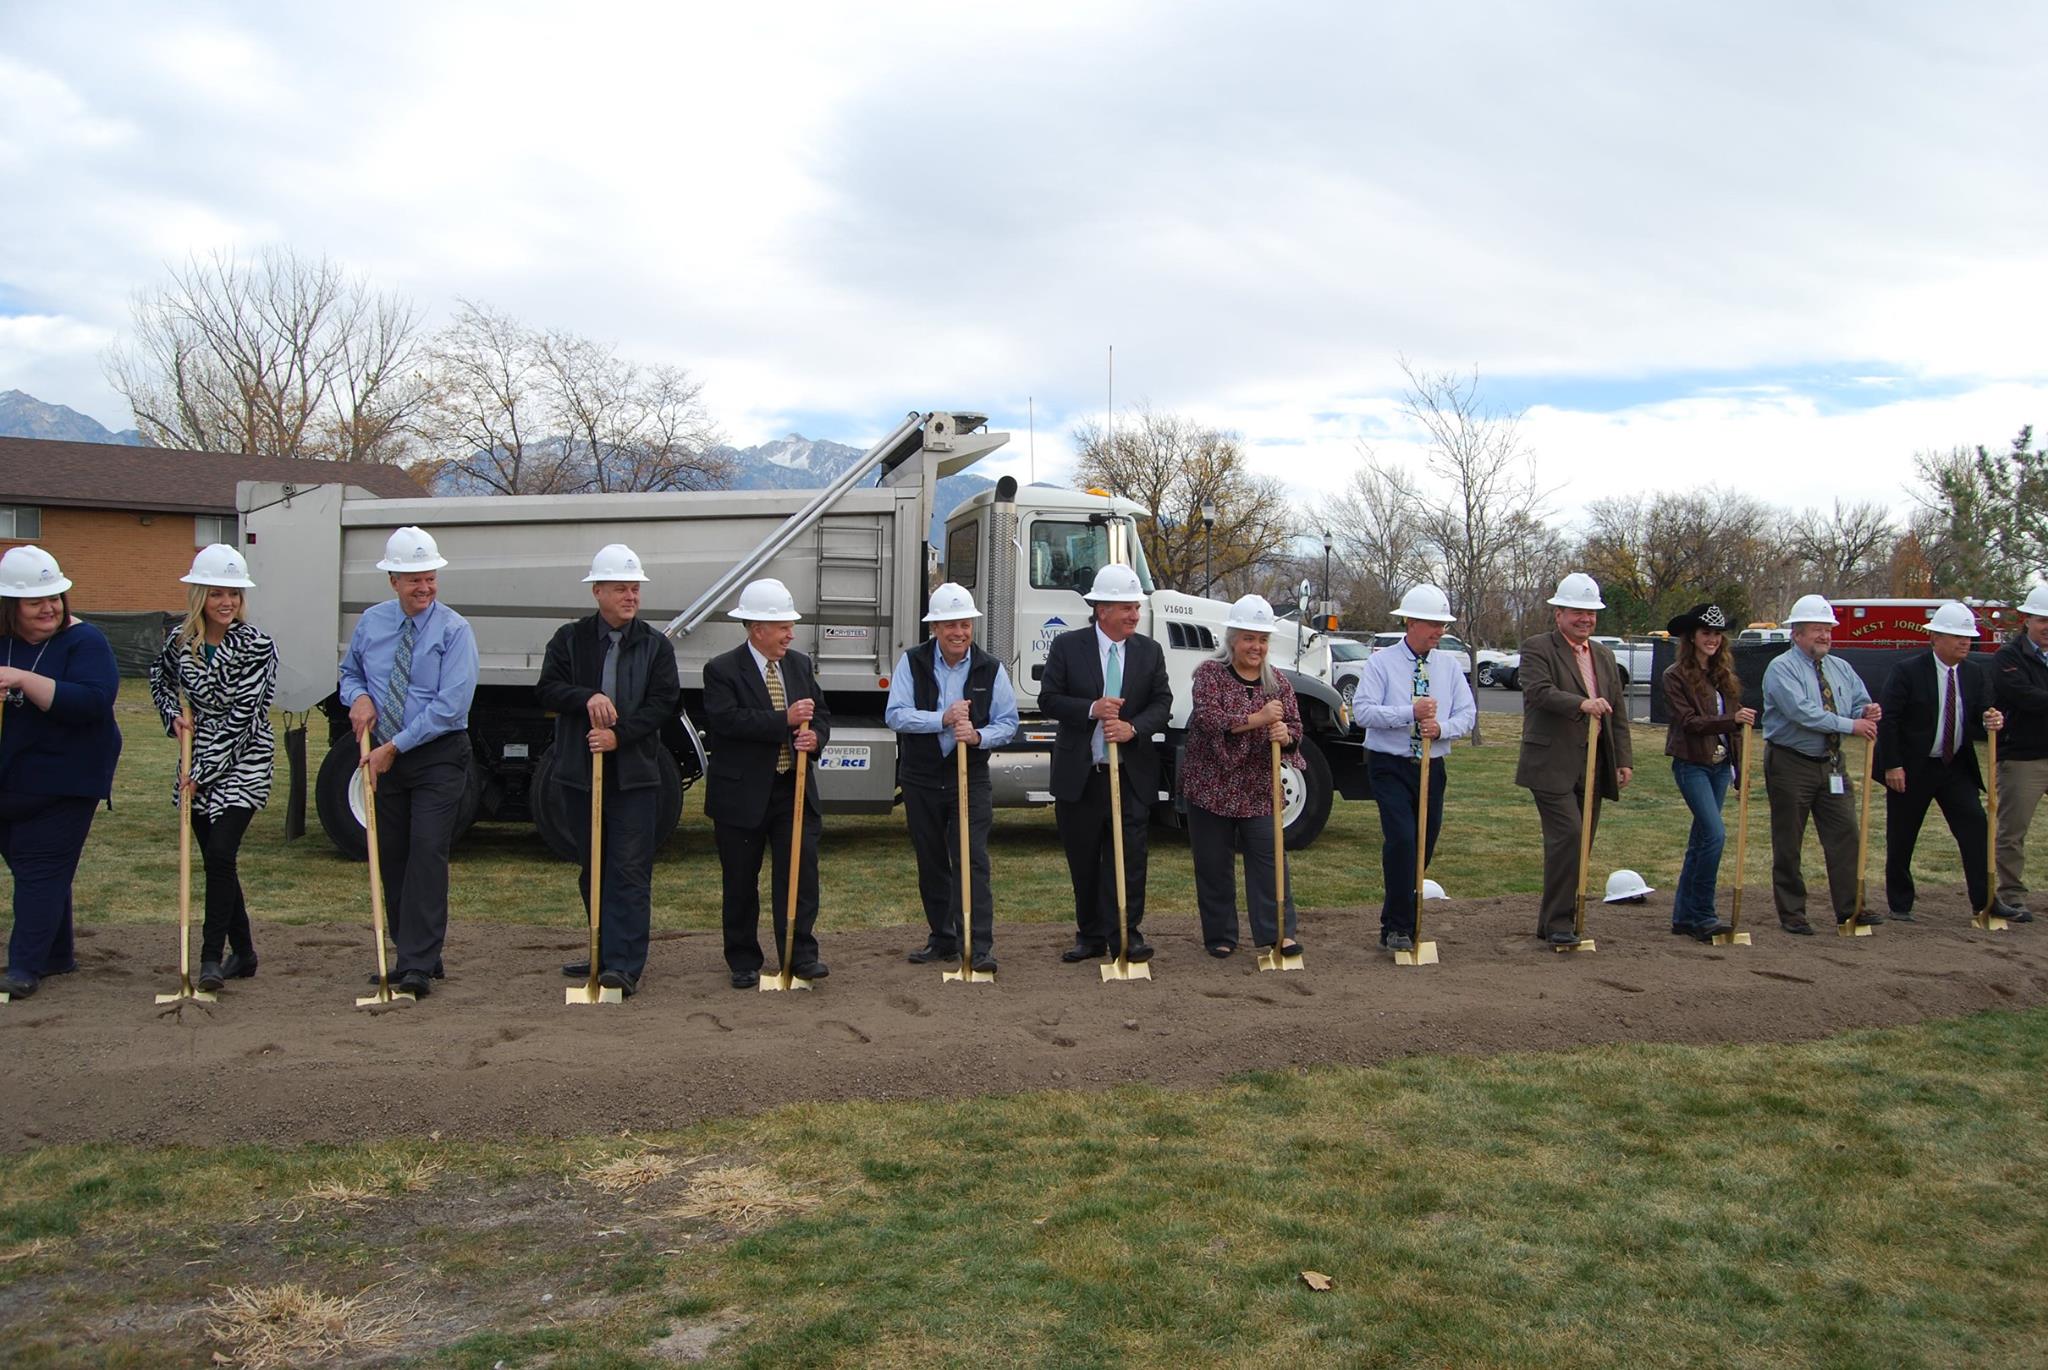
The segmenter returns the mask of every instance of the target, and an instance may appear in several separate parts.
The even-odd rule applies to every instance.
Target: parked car
[[[1497,686],[1506,687],[1506,681],[1501,678],[1503,668],[1511,674],[1519,665],[1520,653],[1482,647],[1477,654],[1478,681],[1481,686]]]
[[[1749,645],[1759,645],[1786,642],[1790,641],[1790,629],[1779,627],[1769,628],[1747,628],[1739,632],[1736,639],[1738,644]]]
[[[1446,633],[1440,641],[1439,648],[1456,659],[1461,672],[1469,675],[1473,664],[1469,647],[1454,635]],[[1371,651],[1378,651],[1399,643],[1405,635],[1399,631],[1386,631],[1374,634],[1371,646]]]
[[[1647,683],[1651,678],[1654,644],[1647,641],[1631,642],[1615,636],[1595,636],[1592,640],[1608,647],[1615,657],[1624,687],[1638,681]],[[1521,689],[1519,678],[1520,653],[1488,652],[1481,653],[1480,679],[1481,685],[1493,685],[1512,690]]]
[[[1372,649],[1370,644],[1353,639],[1332,637],[1329,641],[1331,664],[1331,683],[1338,691],[1347,705],[1351,700],[1364,664]]]

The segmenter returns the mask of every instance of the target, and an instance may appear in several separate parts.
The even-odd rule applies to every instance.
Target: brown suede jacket
[[[1726,761],[1739,761],[1739,742],[1729,735],[1738,732],[1741,726],[1734,710],[1742,706],[1739,699],[1717,703],[1717,693],[1709,682],[1690,689],[1675,664],[1664,672],[1663,685],[1669,717],[1665,753],[1674,758],[1702,765],[1712,764],[1714,750],[1719,744],[1727,747]],[[1717,708],[1727,708],[1727,713],[1716,712]]]

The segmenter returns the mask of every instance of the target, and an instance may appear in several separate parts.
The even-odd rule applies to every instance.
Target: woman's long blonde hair
[[[242,590],[231,587],[215,587],[195,584],[188,587],[188,611],[178,631],[178,639],[184,649],[196,658],[202,656],[202,646],[205,640],[204,617],[208,594],[213,588],[229,588],[236,596],[236,605],[232,623],[245,622],[246,596]]]

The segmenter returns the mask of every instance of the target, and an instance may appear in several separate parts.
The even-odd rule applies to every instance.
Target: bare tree
[[[1869,595],[1879,593],[1888,586],[1890,565],[1898,535],[1887,509],[1875,501],[1861,501],[1845,504],[1837,498],[1830,513],[1809,507],[1790,519],[1784,533],[1787,549],[1797,558],[1808,581],[1835,595]]]
[[[1383,624],[1405,590],[1428,575],[1426,549],[1406,475],[1361,444],[1362,467],[1354,473],[1347,490],[1330,505],[1327,518],[1342,570],[1332,594],[1344,604],[1344,619],[1362,624]]]
[[[1202,426],[1183,416],[1140,410],[1116,427],[1113,449],[1100,426],[1091,422],[1076,427],[1073,436],[1079,455],[1077,478],[1081,484],[1101,487],[1144,505],[1154,516],[1140,527],[1144,551],[1157,582],[1192,592],[1207,590],[1209,583],[1233,580],[1281,555],[1296,532],[1294,516],[1279,481],[1250,473],[1237,434]],[[1216,510],[1214,526],[1205,528],[1200,513],[1205,504]]]
[[[422,423],[434,456],[433,482],[454,490],[478,493],[560,493],[573,489],[575,478],[567,444],[550,438],[549,415],[544,396],[544,365],[534,333],[514,319],[477,302],[462,300],[454,320],[433,339],[429,351],[434,396]]]
[[[1779,557],[1779,512],[1753,497],[1708,486],[1704,489],[1606,498],[1587,506],[1588,530],[1581,557],[1585,568],[1600,582],[1610,610],[1609,623],[1615,631],[1638,632],[1654,628],[1705,596],[1742,618],[1749,613],[1751,593],[1763,570]]]
[[[110,383],[126,398],[141,433],[160,446],[250,454],[352,461],[392,461],[409,453],[410,421],[426,397],[416,366],[418,318],[411,304],[377,293],[327,259],[306,260],[288,249],[269,249],[248,260],[228,251],[191,259],[164,284],[133,299],[131,335],[108,351],[104,364]]]

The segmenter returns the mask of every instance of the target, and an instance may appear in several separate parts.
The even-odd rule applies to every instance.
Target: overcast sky
[[[1008,468],[1025,473],[1027,402],[1036,408],[1038,476],[1065,475],[1073,423],[1101,415],[1107,347],[1115,345],[1117,402],[1186,412],[1242,432],[1258,463],[1312,502],[1349,479],[1362,441],[1407,460],[1398,364],[1477,370],[1488,396],[1527,413],[1526,431],[1562,522],[1600,495],[1719,482],[1794,506],[1856,495],[1900,503],[1916,450],[2007,442],[2023,422],[2048,422],[2048,179],[2041,135],[2048,7],[2037,4],[1083,4],[583,4],[121,5],[0,0],[0,383],[128,427],[99,358],[126,323],[128,297],[188,254],[279,244],[330,256],[442,318],[459,295],[691,369],[728,435],[743,445],[790,432],[861,443],[913,408],[973,407],[1017,434]]]

